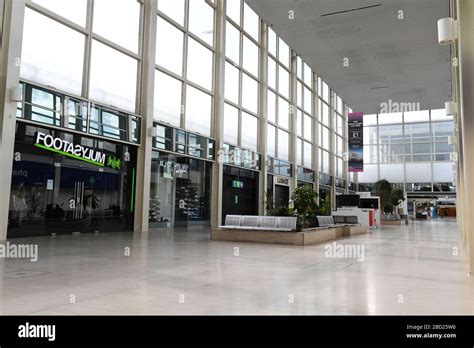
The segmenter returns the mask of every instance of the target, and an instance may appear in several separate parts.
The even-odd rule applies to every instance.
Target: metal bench
[[[338,216],[334,215],[336,216],[317,216],[318,224],[319,227],[328,228],[344,225],[348,226],[349,225],[356,225],[358,224],[358,220],[357,216]]]
[[[350,216],[334,215],[333,217],[335,225],[336,224],[344,224],[353,225],[358,224],[358,220],[357,216]]]
[[[334,217],[332,216],[317,216],[318,226],[321,227],[331,227],[335,226],[336,222],[335,224]]]
[[[236,229],[259,230],[286,231],[292,231],[296,230],[297,224],[297,217],[284,217],[262,216],[251,216],[231,215],[227,215],[225,221],[225,226],[219,226],[219,228],[228,229]]]

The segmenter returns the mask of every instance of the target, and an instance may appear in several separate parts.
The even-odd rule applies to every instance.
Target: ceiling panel
[[[451,99],[451,87],[450,46],[439,46],[437,38],[437,20],[449,16],[449,0],[252,0],[246,1],[316,72],[355,110],[367,113],[375,113],[380,109],[380,105],[389,101],[403,103],[420,103],[422,109],[431,108],[444,108],[444,102]],[[349,60],[349,67],[344,67],[343,61],[346,56]],[[403,11],[403,20],[398,19],[399,10]],[[289,11],[293,11],[295,19],[290,19]]]

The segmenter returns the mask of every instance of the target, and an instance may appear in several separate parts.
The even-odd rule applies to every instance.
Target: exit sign
[[[241,181],[233,180],[232,183],[232,187],[235,188],[244,188],[244,183]]]

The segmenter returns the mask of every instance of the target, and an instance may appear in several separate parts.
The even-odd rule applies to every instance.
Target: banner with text
[[[348,144],[348,172],[363,172],[364,165],[363,160],[364,156],[363,155],[363,113],[359,112],[353,113],[348,113],[348,137],[349,135]]]

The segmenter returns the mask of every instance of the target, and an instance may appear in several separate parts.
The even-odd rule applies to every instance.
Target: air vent
[[[377,87],[373,87],[369,89],[371,90],[373,90],[384,89],[389,88],[389,86],[381,86]]]
[[[377,4],[375,5],[374,5],[362,7],[351,9],[335,12],[324,14],[320,16],[323,17],[335,15],[351,12],[357,11],[364,10],[381,6],[381,4]]]

